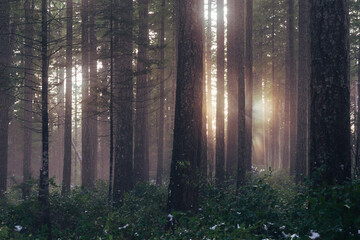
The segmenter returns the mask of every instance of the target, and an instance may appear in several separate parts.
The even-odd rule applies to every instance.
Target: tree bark
[[[238,140],[238,92],[239,60],[243,65],[243,60],[240,59],[239,52],[239,43],[237,38],[236,40],[236,35],[237,27],[239,27],[236,22],[240,19],[236,15],[241,15],[240,10],[235,8],[236,6],[236,0],[228,0],[228,55],[227,53],[228,60],[227,67],[228,81],[227,85],[228,95],[228,113],[227,136],[227,143],[226,172],[229,177],[235,177],[236,175],[237,164]]]
[[[296,71],[295,48],[295,11],[294,0],[288,0],[288,37],[289,65],[289,87],[288,91],[290,92],[289,105],[290,103],[290,127],[289,131],[290,141],[290,151],[289,149],[290,157],[290,174],[295,175],[296,148],[296,137],[297,133],[296,129],[297,123],[297,84]]]
[[[146,133],[146,129],[147,111],[146,92],[148,91],[146,87],[147,81],[147,59],[148,37],[148,0],[139,0],[139,25],[138,48],[137,73],[136,82],[136,101],[135,134],[134,166],[134,179],[135,183],[142,182],[146,182],[150,179],[145,178],[146,175],[145,170],[145,157]]]
[[[157,173],[156,184],[158,185],[162,185],[163,165],[164,142],[164,105],[165,95],[164,91],[165,71],[164,65],[165,63],[165,57],[164,53],[165,41],[165,13],[164,15],[165,7],[165,0],[162,0],[161,9],[161,22],[160,35],[159,33],[160,39],[160,62],[161,66],[160,73],[160,99],[159,120],[158,143],[158,152]]]
[[[7,174],[8,152],[8,137],[9,115],[9,109],[10,103],[9,99],[10,83],[9,63],[10,53],[10,7],[9,0],[5,0],[0,2],[0,66],[0,199],[3,199],[5,197],[5,193],[7,189]]]
[[[272,122],[271,120],[272,125],[271,138],[272,143],[271,144],[272,148],[271,153],[271,167],[275,170],[279,162],[279,100],[280,96],[279,92],[280,83],[279,85],[280,80],[275,78],[275,58],[276,60],[275,51],[275,1],[273,0],[272,5],[273,16],[272,19],[272,52],[271,56],[272,60],[272,96]]]
[[[48,105],[48,64],[49,62],[47,49],[48,45],[48,37],[47,6],[47,0],[42,0],[41,14],[42,16],[41,46],[42,66],[42,132],[42,166],[40,170],[39,198],[41,209],[41,228],[47,232],[47,238],[50,240],[51,238],[50,208],[49,195],[49,128]]]
[[[216,175],[215,175],[217,183],[221,184],[224,180],[225,176],[225,150],[224,121],[224,98],[225,94],[224,89],[224,75],[225,73],[224,68],[225,64],[224,47],[224,0],[217,0],[217,95],[216,126]]]
[[[305,0],[299,0],[299,47],[300,51],[299,50],[298,82],[298,104],[298,108],[297,117],[298,115],[297,124],[297,146],[296,153],[295,172],[295,176],[296,182],[300,182],[307,173],[307,165],[309,149],[308,145],[309,129],[309,89],[311,69],[310,48],[310,3]]]
[[[89,19],[88,0],[82,0],[81,9],[81,18],[82,22],[81,27],[82,31],[81,35],[81,40],[82,60],[81,58],[82,66],[82,119],[81,123],[82,141],[82,159],[81,174],[82,186],[87,189],[92,188],[91,173],[91,155],[90,128],[89,123],[90,125],[89,117],[90,119],[89,108],[89,49],[89,33],[88,29],[89,25]]]
[[[340,183],[351,178],[350,132],[350,105],[349,82],[349,6],[347,0],[330,1],[326,0],[313,0],[311,9],[310,20],[311,42],[311,82],[310,87],[311,91],[310,106],[310,171],[311,177],[316,183],[320,184],[324,181],[329,184]]]
[[[62,194],[70,192],[71,178],[71,163],[72,165],[71,156],[71,152],[72,130],[72,42],[72,38],[73,30],[72,32],[73,19],[72,21],[73,15],[73,0],[67,0],[66,5],[66,91],[65,122],[64,145],[64,156],[63,173],[63,177]]]
[[[207,146],[208,154],[207,153],[208,160],[210,177],[214,176],[213,175],[214,169],[214,159],[215,161],[214,152],[214,134],[212,120],[213,120],[212,101],[212,61],[211,57],[212,53],[211,49],[212,43],[212,22],[211,24],[212,18],[212,0],[208,0],[208,17],[206,37],[206,60],[207,66],[206,64],[207,80],[207,110],[208,140],[207,138],[208,144],[208,148]]]
[[[26,0],[24,4],[25,14],[25,57],[24,90],[24,141],[23,164],[23,179],[24,185],[22,188],[22,196],[25,200],[30,194],[31,187],[28,183],[31,177],[32,172],[31,168],[32,152],[32,120],[33,114],[32,103],[34,96],[34,90],[33,92],[34,85],[33,58],[32,59],[33,53],[33,9],[31,5],[30,0]]]
[[[246,48],[245,71],[245,93],[246,91],[245,98],[246,96],[245,103],[246,127],[245,131],[246,139],[245,162],[245,166],[247,171],[251,171],[252,161],[252,137],[253,105],[253,52],[252,54],[253,46],[253,38],[252,40],[253,34],[253,0],[247,0],[246,3]]]
[[[239,11],[239,14],[235,15],[234,27],[235,31],[234,37],[235,37],[237,44],[236,50],[234,50],[239,59],[236,67],[236,71],[238,74],[238,123],[238,138],[237,179],[236,183],[237,189],[245,183],[246,163],[245,155],[246,153],[246,135],[245,104],[245,71],[244,67],[245,55],[245,48],[244,50],[245,42],[245,26],[244,9],[245,5],[244,0],[235,1],[234,7],[234,11]]]
[[[198,203],[199,177],[201,160],[202,106],[202,89],[203,67],[203,20],[199,12],[201,12],[203,7],[201,1],[195,0],[183,1],[177,0],[179,26],[178,24],[178,57],[175,121],[173,151],[171,167],[168,202],[168,209],[177,211],[196,210]]]
[[[97,62],[98,58],[97,53],[96,23],[96,13],[97,9],[96,0],[90,0],[89,5],[89,58],[90,88],[90,93],[88,105],[89,115],[89,132],[90,140],[89,138],[90,148],[89,171],[88,173],[89,187],[93,187],[96,179],[97,179],[97,164],[98,142],[98,120],[97,122],[98,114],[98,81]]]
[[[133,50],[133,0],[124,0],[116,3],[118,3],[119,16],[120,20],[117,24],[119,28],[114,31],[118,33],[115,38],[115,47],[116,51],[115,62],[115,96],[114,100],[116,110],[115,114],[115,155],[114,178],[114,196],[113,194],[114,203],[118,205],[122,200],[124,193],[130,191],[133,187],[133,138],[132,115],[133,85],[133,77],[132,62],[133,58],[132,54]]]

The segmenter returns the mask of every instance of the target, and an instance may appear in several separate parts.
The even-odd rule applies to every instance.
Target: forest
[[[0,240],[103,239],[111,240],[150,239],[197,239],[294,240],[298,239],[353,240],[360,239],[360,0],[0,0]]]

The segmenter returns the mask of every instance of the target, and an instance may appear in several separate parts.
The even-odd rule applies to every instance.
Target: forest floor
[[[107,206],[107,185],[100,181],[92,192],[86,192],[80,188],[74,188],[68,196],[62,197],[60,193],[60,187],[54,185],[51,189],[51,212],[52,234],[54,239],[168,239],[252,239],[257,240],[276,239],[360,239],[360,183],[356,181],[340,186],[334,186],[310,190],[310,183],[296,186],[286,174],[280,172],[275,174],[263,173],[253,173],[249,178],[248,185],[243,187],[236,195],[235,186],[230,182],[223,187],[215,187],[211,184],[207,184],[201,188],[201,197],[199,207],[195,213],[167,212],[167,188],[145,184],[137,185],[134,190],[125,196],[122,206],[111,210]],[[38,222],[39,208],[36,193],[27,200],[21,200],[20,187],[13,187],[8,194],[8,202],[0,207],[0,239],[45,239],[44,234],[40,232]],[[170,217],[175,223],[174,229],[168,227]]]

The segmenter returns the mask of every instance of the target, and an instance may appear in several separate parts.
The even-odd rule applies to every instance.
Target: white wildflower
[[[316,239],[320,237],[320,234],[315,232],[314,233],[312,229],[311,232],[310,230],[311,236],[308,237],[311,239]]]

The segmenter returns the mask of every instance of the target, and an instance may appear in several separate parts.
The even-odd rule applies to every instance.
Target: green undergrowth
[[[167,202],[167,188],[144,184],[137,185],[134,190],[125,196],[123,203],[120,207],[110,210],[107,206],[107,187],[105,183],[99,182],[93,191],[87,192],[79,188],[73,189],[70,194],[64,197],[60,195],[60,187],[52,186],[50,201],[51,205],[52,233],[54,239],[181,239],[279,239],[360,239],[360,184],[356,181],[340,186],[325,187],[310,191],[306,184],[302,185],[295,185],[291,179],[284,173],[279,172],[273,175],[254,173],[248,178],[248,184],[240,189],[237,194],[234,185],[229,182],[222,187],[218,187],[208,184],[201,187],[200,202],[196,212],[173,212],[169,214],[166,209]],[[8,195],[9,201],[0,208],[0,239],[45,239],[45,234],[40,231],[38,214],[39,208],[36,193],[26,201],[20,200],[19,188],[13,188]],[[170,225],[169,218],[173,220],[174,228]]]

